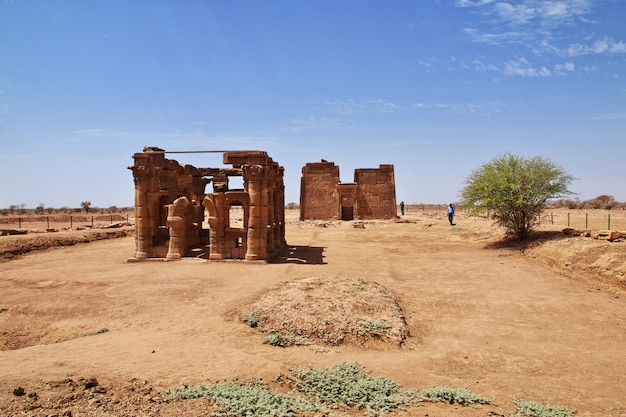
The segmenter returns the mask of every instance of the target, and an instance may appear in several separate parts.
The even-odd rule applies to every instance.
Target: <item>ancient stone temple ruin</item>
[[[283,169],[263,151],[223,151],[223,163],[233,166],[224,168],[201,168],[180,164],[176,161],[165,157],[166,151],[155,147],[146,147],[142,152],[134,154],[134,165],[128,168],[133,172],[135,189],[136,246],[133,260],[159,259],[176,260],[191,253],[195,256],[208,256],[208,260],[241,259],[251,261],[268,259],[286,244],[285,238]],[[243,189],[229,189],[229,177],[243,177]],[[213,192],[207,194],[205,188],[212,183]]]
[[[300,220],[348,220],[389,219],[397,217],[394,169],[392,164],[381,165],[377,168],[363,168],[355,169],[353,183],[340,183],[339,168],[334,163],[323,160],[320,162],[308,163],[302,168],[300,203]]]

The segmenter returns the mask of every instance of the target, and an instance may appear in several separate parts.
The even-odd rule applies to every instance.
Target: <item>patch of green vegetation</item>
[[[354,284],[353,286],[356,290],[361,291],[366,291],[368,290],[367,287],[359,284]]]
[[[366,320],[359,320],[354,324],[353,328],[356,333],[360,335],[370,334],[378,336],[384,335],[388,330],[392,328],[392,325],[388,323],[383,320],[375,319],[368,319]]]
[[[515,406],[515,410],[511,415],[511,417],[571,417],[577,410],[570,410],[564,407],[558,406],[553,406],[545,404],[537,403],[530,401],[523,401],[512,399]]]
[[[494,401],[471,392],[465,388],[457,388],[446,386],[439,386],[420,391],[404,388],[396,382],[380,377],[370,377],[361,365],[357,363],[338,362],[333,368],[292,368],[289,375],[280,374],[276,382],[290,389],[287,393],[272,389],[261,379],[250,379],[244,382],[235,381],[231,382],[220,381],[209,385],[184,386],[162,392],[163,397],[174,399],[190,399],[205,398],[211,400],[211,416],[219,417],[260,416],[292,417],[311,412],[326,415],[340,415],[344,412],[352,414],[355,410],[361,410],[365,415],[374,417],[420,405],[425,401],[440,401],[474,407],[479,404],[494,405]],[[515,409],[509,417],[571,417],[577,411],[528,401],[520,401],[513,399]]]
[[[478,404],[489,404],[487,405],[495,404],[493,400],[480,396],[471,392],[465,388],[455,388],[447,386],[439,386],[424,390],[421,393],[426,400],[448,402],[451,404],[457,403],[463,406],[470,406],[474,407]]]
[[[302,411],[321,412],[323,406],[291,394],[285,394],[275,390],[271,390],[262,380],[249,380],[243,383],[229,382],[217,382],[209,386],[201,384],[192,387],[184,386],[164,392],[163,396],[167,398],[176,398],[189,399],[204,398],[214,400],[217,411],[211,413],[211,416],[220,417],[251,416],[271,416],[281,417],[298,415],[297,410]]]
[[[375,416],[382,415],[404,407],[420,404],[421,398],[417,390],[409,390],[390,380],[380,377],[373,378],[368,377],[364,369],[357,363],[338,362],[332,369],[318,368],[291,368],[292,376],[289,381],[294,390],[299,392],[312,401],[317,401],[327,405],[343,405],[347,407],[356,407],[360,409],[365,409],[366,415]]]
[[[247,315],[243,315],[242,320],[249,326],[255,329],[258,325],[258,321],[261,314],[261,312],[257,310],[254,310],[254,311]]]
[[[297,336],[290,334],[284,335],[280,333],[275,333],[269,336],[268,336],[263,339],[263,343],[279,347],[286,347],[304,344]]]
[[[454,227],[450,230],[454,232],[459,232],[463,230],[462,228],[458,227]]]
[[[108,328],[104,327],[102,328],[92,332],[89,332],[82,335],[84,336],[92,336],[108,332],[109,330]]]

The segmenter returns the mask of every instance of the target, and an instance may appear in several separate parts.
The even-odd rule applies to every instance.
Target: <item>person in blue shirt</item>
[[[449,204],[448,208],[447,209],[447,214],[450,225],[454,225],[453,221],[454,213],[455,213],[454,208],[452,204]]]

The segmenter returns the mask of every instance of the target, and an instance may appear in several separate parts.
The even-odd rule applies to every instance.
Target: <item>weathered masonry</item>
[[[223,164],[230,164],[231,168],[198,168],[165,158],[166,151],[155,147],[145,147],[143,152],[133,154],[134,166],[128,168],[133,172],[135,188],[136,246],[133,260],[157,259],[176,260],[192,252],[205,252],[209,260],[240,259],[251,261],[268,259],[286,244],[285,235],[283,167],[274,162],[264,151],[223,151]],[[229,189],[229,178],[236,176],[243,177],[243,189]],[[213,187],[213,192],[206,194],[205,189],[210,182]]]
[[[363,168],[355,169],[353,183],[340,183],[339,168],[332,162],[323,161],[307,164],[302,168],[300,203],[300,220],[348,220],[389,219],[397,217],[394,168],[391,164],[381,165],[377,168]]]

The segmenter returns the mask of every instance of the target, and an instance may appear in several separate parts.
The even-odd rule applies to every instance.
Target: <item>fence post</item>
[[[554,224],[554,216],[552,212],[551,215],[551,224]]]
[[[21,217],[18,217],[18,228],[21,229]]]
[[[71,214],[70,217],[70,229],[73,229],[73,219]]]
[[[110,224],[114,223],[113,222],[113,216],[111,213],[110,218]]]
[[[47,229],[50,229],[49,220],[49,216],[46,216]]]
[[[588,213],[585,213],[585,228],[588,229]]]
[[[570,227],[570,212],[568,212],[567,215],[567,226]]]
[[[609,229],[611,229],[610,213],[608,213],[608,225],[607,229],[611,230]]]
[[[94,218],[92,214],[91,221],[91,226],[93,229],[94,223]]]

